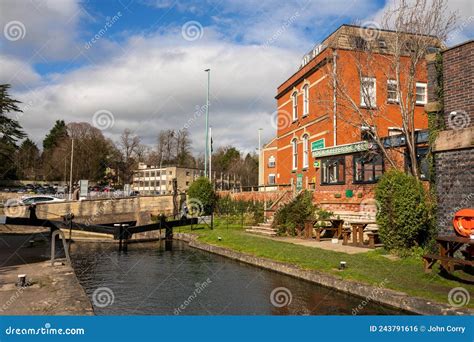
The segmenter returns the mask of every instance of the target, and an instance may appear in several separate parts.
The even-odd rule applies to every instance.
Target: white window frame
[[[268,165],[266,165],[270,168],[272,168],[276,166],[276,159],[272,154],[268,159]]]
[[[375,108],[376,106],[376,98],[377,100],[376,93],[376,78],[374,77],[363,77],[361,78],[360,87],[360,94],[361,100],[360,102],[362,107],[369,108]],[[370,96],[369,100],[371,101],[370,106],[364,102],[366,98],[365,95],[364,86],[367,82],[371,82],[373,85],[373,92],[371,95],[370,91],[370,87],[368,93],[369,97]]]
[[[306,133],[304,136],[303,134],[303,168],[308,168],[309,164],[309,137]]]
[[[292,170],[296,170],[298,165],[298,148],[297,139],[295,138],[291,141],[292,147]]]
[[[427,83],[420,82],[416,82],[415,92],[415,96],[416,104],[418,104],[423,105],[427,103]],[[422,101],[418,101],[417,96],[418,98],[418,87],[420,87],[424,88],[424,100]]]
[[[399,98],[398,83],[397,81],[392,79],[388,79],[387,82],[387,102],[392,103],[399,103]],[[396,89],[395,90],[395,94],[396,98],[394,99],[389,98],[389,86],[391,85],[395,85]]]
[[[303,117],[309,115],[309,85],[307,84],[306,83],[303,87]]]
[[[268,175],[268,183],[269,185],[273,185],[276,184],[276,175],[273,173],[272,173]],[[271,182],[271,180],[269,179],[273,178],[273,182]]]
[[[291,96],[292,98],[292,115],[293,121],[296,121],[298,118],[298,106],[297,95],[298,95],[297,91],[294,91]]]

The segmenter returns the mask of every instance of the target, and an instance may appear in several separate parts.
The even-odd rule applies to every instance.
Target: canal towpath
[[[72,267],[63,260],[59,258],[52,267],[49,257],[48,229],[18,226],[13,228],[6,226],[0,226],[0,315],[94,315],[93,307],[83,288],[79,283]],[[22,287],[17,286],[18,275],[25,275],[28,286]]]

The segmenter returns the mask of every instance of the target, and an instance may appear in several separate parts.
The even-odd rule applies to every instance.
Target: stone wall
[[[435,178],[438,201],[437,220],[440,235],[455,235],[452,225],[452,220],[455,212],[463,208],[474,208],[474,85],[472,73],[474,65],[474,41],[469,41],[442,52],[444,99],[430,98],[437,106],[429,106],[434,109],[440,108],[445,124],[446,130],[439,132],[433,148],[435,167]],[[433,74],[434,68],[428,70],[431,83],[435,78]],[[444,108],[440,107],[444,102]]]
[[[474,208],[474,149],[471,144],[471,148],[463,148],[457,149],[448,143],[454,141],[456,136],[461,137],[465,136],[474,139],[474,127],[458,131],[443,131],[438,138],[438,150],[435,150],[436,187],[438,198],[438,206],[437,217],[439,233],[443,235],[455,235],[452,225],[452,220],[455,213],[462,208]],[[441,144],[444,149],[440,150]],[[447,138],[452,135],[451,139]]]
[[[164,195],[166,196],[147,196],[120,198],[100,199],[95,200],[69,201],[56,203],[40,204],[37,205],[37,217],[46,219],[57,220],[62,216],[69,212],[73,213],[77,222],[93,224],[108,223],[122,221],[129,221],[136,220],[138,225],[151,223],[151,215],[158,215],[160,214],[171,215],[173,210],[173,205],[172,196]]]

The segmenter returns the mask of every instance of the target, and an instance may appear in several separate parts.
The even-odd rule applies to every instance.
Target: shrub
[[[315,217],[315,212],[316,208],[313,204],[312,199],[312,193],[308,191],[304,191],[297,196],[290,202],[278,210],[275,214],[273,225],[278,229],[278,234],[281,235],[285,234],[293,236],[300,234],[304,226],[304,221]]]
[[[264,205],[262,201],[240,200],[233,199],[228,195],[218,198],[217,203],[216,210],[219,215],[224,215],[232,218],[239,221],[243,219],[245,224],[255,224],[264,221]]]
[[[188,202],[188,206],[190,210],[198,206],[202,206],[202,215],[210,215],[213,211],[216,201],[216,196],[212,186],[208,179],[204,177],[200,177],[193,182],[189,188],[188,193],[189,198]]]
[[[432,236],[434,224],[433,213],[433,206],[430,197],[420,181],[414,177],[398,170],[391,170],[383,175],[376,187],[375,196],[379,206],[377,214],[377,221],[380,237],[387,250],[407,250],[419,246],[423,246],[429,241]]]

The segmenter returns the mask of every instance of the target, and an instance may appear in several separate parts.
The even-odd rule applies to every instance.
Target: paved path
[[[368,248],[356,247],[348,245],[342,245],[342,239],[337,244],[333,244],[330,240],[326,240],[318,242],[314,240],[308,240],[299,238],[287,237],[270,237],[262,236],[272,240],[290,243],[303,246],[319,248],[332,251],[345,253],[350,254],[354,254],[365,253],[372,250]]]
[[[77,279],[73,270],[70,266],[66,265],[51,266],[49,261],[39,262],[0,268],[0,315],[93,315],[93,310],[90,301]],[[20,288],[15,285],[18,274],[26,274],[28,280],[33,284],[24,288]]]
[[[79,283],[71,266],[60,263],[52,267],[49,258],[49,244],[47,240],[47,231],[35,228],[30,230],[19,228],[14,235],[14,230],[3,227],[0,236],[0,315],[92,315],[93,311],[91,303],[85,292]],[[26,274],[28,280],[33,285],[22,288],[16,286],[19,274]]]

